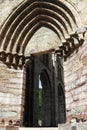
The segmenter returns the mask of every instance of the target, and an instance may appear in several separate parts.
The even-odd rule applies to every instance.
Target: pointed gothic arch
[[[52,112],[52,101],[51,103],[52,96],[52,92],[51,83],[49,77],[49,76],[46,70],[42,70],[40,74],[40,78],[42,82],[42,126],[52,126],[52,116],[51,118],[52,114],[51,115]]]
[[[4,22],[0,31],[0,42],[1,40],[0,49],[0,58],[3,62],[3,56],[4,58],[4,62],[7,64],[19,66],[21,66],[24,64],[25,64],[27,58],[29,58],[29,56],[27,56],[25,52],[26,48],[29,43],[29,41],[36,31],[41,27],[45,26],[55,32],[59,38],[59,40],[57,41],[59,44],[58,46],[54,48],[59,55],[63,54],[62,55],[63,57],[67,56],[66,50],[68,49],[73,42],[75,36],[76,39],[77,37],[78,43],[79,44],[80,44],[79,37],[77,33],[76,32],[77,28],[81,26],[82,25],[78,14],[76,9],[72,5],[70,2],[64,0],[63,2],[59,0],[39,0],[33,1],[35,0],[28,0],[30,1],[25,1],[16,7],[8,17],[5,22]]]

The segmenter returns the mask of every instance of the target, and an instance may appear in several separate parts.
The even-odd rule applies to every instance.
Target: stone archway
[[[79,16],[75,8],[70,4],[71,3],[64,0],[62,3],[60,0],[51,0],[53,1],[47,0],[41,0],[43,1],[38,0],[34,1],[35,0],[28,0],[30,1],[25,1],[21,3],[18,7],[14,9],[3,24],[1,29],[0,30],[0,43],[1,41],[0,48],[0,58],[5,64],[14,66],[15,68],[19,66],[21,68],[30,57],[30,55],[36,53],[40,53],[44,51],[46,52],[47,51],[53,50],[59,55],[65,58],[71,54],[74,50],[75,49],[81,45],[83,36],[82,33],[79,37],[77,30],[78,28],[82,26]],[[44,27],[50,30],[56,34],[57,38],[55,41],[55,36],[54,38],[52,34],[52,42],[49,41],[50,37],[45,45],[45,47],[43,44],[39,43],[34,45],[34,40],[31,45],[30,42],[30,40],[34,35],[41,27],[42,31]],[[46,34],[42,32],[43,37],[44,37],[48,34]],[[53,47],[53,40],[55,45]],[[34,39],[36,39],[37,40],[38,39],[34,37]],[[38,34],[37,37],[39,37]]]
[[[78,30],[82,25],[78,14],[75,8],[70,3],[65,0],[62,3],[61,0],[33,0],[28,0],[30,1],[25,1],[21,3],[15,8],[4,22],[1,27],[0,30],[0,60],[4,62],[4,63],[9,66],[13,66],[16,70],[19,66],[21,68],[30,60],[32,63],[32,59],[31,55],[41,54],[52,51],[53,52],[57,54],[57,56],[63,57],[65,59],[76,49],[81,45],[82,45],[83,40],[83,36],[84,30],[82,32],[78,32],[81,30]],[[27,118],[27,120],[34,127],[33,123],[34,121],[36,127],[37,125],[37,111],[34,110],[32,111],[33,110],[29,111],[31,113],[31,119]],[[48,40],[46,43],[44,39],[41,40],[46,44],[42,44],[42,42],[37,42],[37,44],[33,44],[41,37],[43,37],[47,36],[46,30],[47,30],[49,35],[51,31],[52,33],[48,38]],[[32,100],[36,98],[38,96],[34,95],[33,94]],[[33,122],[33,117],[35,114],[36,116]],[[54,106],[51,111],[54,112]],[[54,98],[51,100],[55,101]],[[50,38],[51,40],[53,42],[50,42]],[[26,108],[27,112],[29,110]],[[37,90],[37,87],[34,89]],[[26,119],[26,115],[25,113],[25,117]],[[51,117],[54,118],[55,121],[55,117]],[[36,82],[35,82],[35,83],[39,84]],[[32,105],[35,106],[35,104]],[[52,123],[55,124],[55,123],[56,122]],[[56,36],[56,41],[55,39]],[[54,93],[53,94],[55,97]]]
[[[42,83],[42,100],[41,113],[41,118],[42,124],[40,125],[45,127],[48,126],[52,127],[53,126],[57,126],[59,122],[60,123],[64,123],[66,121],[65,108],[65,95],[63,90],[64,88],[63,70],[62,62],[60,58],[56,57],[56,61],[54,57],[53,59],[54,54],[50,53],[48,54],[44,54],[32,57],[32,62],[29,64],[27,64],[26,71],[26,77],[25,98],[24,113],[23,118],[24,122],[23,125],[26,126],[30,126],[34,127],[38,126],[38,122],[39,118],[38,119],[39,111],[39,102],[38,98],[39,91],[38,93],[39,85],[39,76]],[[59,87],[57,84],[60,82]],[[54,65],[55,63],[55,67]],[[58,67],[59,66],[61,67]]]
[[[52,90],[56,88],[53,87],[53,81],[51,80],[55,80],[53,78],[53,72],[50,72],[50,70],[53,71],[53,66],[50,66],[49,62],[50,63],[52,63],[50,54],[45,54],[43,55],[38,56],[34,56],[32,57],[32,61],[31,63],[27,65],[26,70],[26,78],[25,83],[26,81],[25,92],[25,98],[23,120],[23,125],[27,127],[29,126],[32,127],[39,126],[38,122],[39,120],[38,115],[39,117],[39,101],[38,97],[39,93],[39,76],[42,83],[42,106],[41,110],[42,124],[41,126],[47,127],[45,126],[51,126],[49,127],[55,126],[55,122],[54,118],[55,112],[54,108],[55,106],[54,102],[51,101],[54,100],[55,100],[53,96],[53,94],[54,94]],[[44,61],[44,59],[48,59],[48,62],[46,61]],[[48,67],[47,65],[48,64]]]

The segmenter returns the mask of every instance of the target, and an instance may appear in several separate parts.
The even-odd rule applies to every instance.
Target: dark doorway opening
[[[59,124],[65,123],[66,121],[66,117],[65,104],[65,96],[63,88],[65,88],[60,84],[59,83],[58,90],[58,107],[59,119],[58,117],[59,121],[58,120]]]
[[[29,64],[28,67],[25,68],[25,80],[26,78],[25,83],[25,92],[24,107],[23,121],[23,125],[26,127],[33,127],[33,93],[34,89],[33,78],[34,74],[33,76],[34,72],[33,74],[33,66],[34,68],[33,63],[34,65],[33,61],[34,62],[32,59],[32,63]]]
[[[51,101],[51,87],[48,75],[47,74],[46,70],[43,70],[40,74],[40,79],[42,83],[42,106],[41,113],[42,121],[41,119],[42,123],[42,126],[46,127],[51,126],[51,110],[52,106]]]
[[[40,79],[40,74],[39,77],[39,83],[38,96],[38,125],[41,126],[42,126],[42,90],[43,92],[42,81]]]
[[[64,123],[65,121],[65,95],[63,90],[64,86],[60,85],[63,84],[63,75],[59,73],[61,71],[62,74],[63,68],[62,71],[59,69],[62,69],[58,67],[59,62],[60,63],[58,59],[55,61],[56,60],[51,58],[53,58],[53,54],[51,53],[52,54],[47,54],[36,56],[32,56],[30,65],[29,63],[25,69],[26,74],[25,83],[26,81],[25,88],[25,97],[24,102],[25,100],[24,106],[23,125],[26,127],[50,127],[57,126],[59,122],[60,123]],[[56,83],[60,82],[59,81],[62,83],[57,87]],[[54,67],[54,61],[56,65]],[[40,84],[41,82],[41,86],[39,86]],[[58,94],[57,92],[58,90]]]

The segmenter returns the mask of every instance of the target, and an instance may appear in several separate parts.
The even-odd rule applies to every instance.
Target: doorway
[[[56,68],[54,66],[53,54],[51,53],[47,54],[40,55],[34,56],[32,56],[32,60],[30,64],[26,66],[26,78],[25,83],[26,81],[25,90],[25,97],[24,110],[23,121],[23,125],[27,127],[50,127],[57,126],[59,122],[60,123],[61,123],[65,121],[65,106],[64,94],[62,90],[62,86],[60,84],[58,88],[58,94],[57,92],[57,88],[55,82],[56,81],[58,77],[55,77],[55,69],[58,69],[57,71],[59,72],[59,68],[58,67]],[[62,83],[63,82],[62,77],[61,79],[59,75],[59,79]],[[55,64],[58,64],[59,62],[60,61],[55,61]],[[63,105],[63,111],[60,113],[62,107]],[[55,100],[55,97],[58,97],[58,100]],[[56,104],[58,104],[58,108],[57,109]],[[56,118],[59,119],[61,120],[56,120]],[[58,109],[58,111],[55,110]],[[40,85],[41,83],[41,87]],[[57,116],[59,117],[56,117]]]
[[[46,71],[47,70],[42,70],[42,72],[40,74],[40,78],[42,85],[42,90],[41,94],[43,95],[41,95],[42,97],[41,101],[42,100],[41,104],[42,102],[41,107],[41,111],[40,115],[41,113],[41,118],[42,126],[49,127],[47,126],[51,126],[51,106],[52,108],[51,99],[51,86],[48,75]]]

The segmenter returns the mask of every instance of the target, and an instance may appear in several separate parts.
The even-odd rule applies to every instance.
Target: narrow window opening
[[[38,125],[41,126],[42,126],[42,81],[40,79],[40,74],[39,77],[39,83],[38,96]]]

